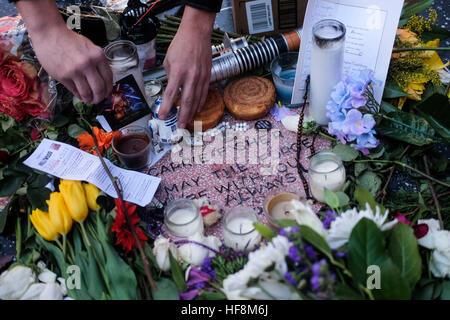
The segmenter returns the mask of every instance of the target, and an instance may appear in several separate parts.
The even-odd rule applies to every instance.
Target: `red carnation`
[[[112,226],[111,231],[116,233],[116,245],[121,244],[122,247],[127,253],[131,251],[133,247],[138,247],[131,231],[129,230],[125,215],[123,211],[123,207],[122,203],[120,199],[115,199],[116,209],[117,214],[114,222]],[[143,232],[141,228],[137,227],[136,226],[140,219],[135,211],[136,209],[136,205],[132,205],[125,201],[125,206],[129,216],[132,224],[142,245],[148,239]]]

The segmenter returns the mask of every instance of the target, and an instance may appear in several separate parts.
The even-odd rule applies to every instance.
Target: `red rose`
[[[0,112],[4,113],[14,118],[15,120],[20,121],[24,119],[25,115],[25,114],[22,110],[18,108],[16,101],[12,98],[0,93]]]
[[[40,130],[37,128],[33,128],[30,133],[30,136],[33,141],[35,141],[39,139],[41,135]]]
[[[19,61],[16,60],[15,57],[9,57],[0,67],[0,91],[7,96],[11,97],[19,101],[25,100],[28,96],[31,88],[36,83],[37,79],[37,74],[35,68],[27,62]]]

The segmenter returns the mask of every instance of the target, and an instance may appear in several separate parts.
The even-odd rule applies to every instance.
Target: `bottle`
[[[121,34],[121,39],[132,41],[136,46],[140,62],[139,66],[142,72],[151,70],[155,68],[156,60],[156,51],[155,47],[156,37],[160,24],[160,23],[157,17],[150,13],[146,14],[148,7],[138,0],[129,0],[127,6],[124,10],[120,18]]]
[[[113,79],[114,83],[124,78],[129,75],[133,75],[134,78],[142,94],[144,95],[145,91],[143,76],[141,71],[139,68],[139,59],[137,53],[137,49],[135,45],[131,41],[123,40],[119,40],[109,44],[104,50],[106,57],[111,67],[113,75]]]

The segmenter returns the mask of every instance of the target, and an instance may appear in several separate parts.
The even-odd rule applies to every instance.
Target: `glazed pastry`
[[[202,121],[202,132],[215,127],[220,121],[223,115],[225,106],[222,96],[218,92],[213,90],[209,90],[207,98],[205,103],[200,112],[197,113],[194,118],[193,121],[187,124],[187,129],[193,132],[194,128],[194,121]]]
[[[239,79],[232,82],[225,88],[224,97],[225,104],[230,113],[237,119],[248,120],[255,120],[264,117],[274,105],[276,101],[276,97],[275,88],[271,81],[261,77],[252,76]]]

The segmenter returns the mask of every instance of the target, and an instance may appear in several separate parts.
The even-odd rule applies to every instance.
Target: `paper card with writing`
[[[324,19],[334,19],[340,21],[346,26],[343,77],[360,70],[367,69],[374,70],[375,78],[382,82],[381,86],[375,87],[375,97],[377,101],[381,101],[384,86],[388,70],[397,27],[404,0],[309,0],[306,12],[302,33],[297,70],[292,99],[292,103],[302,103],[305,87],[305,81],[310,72],[310,65],[312,38],[312,29],[315,23]]]

